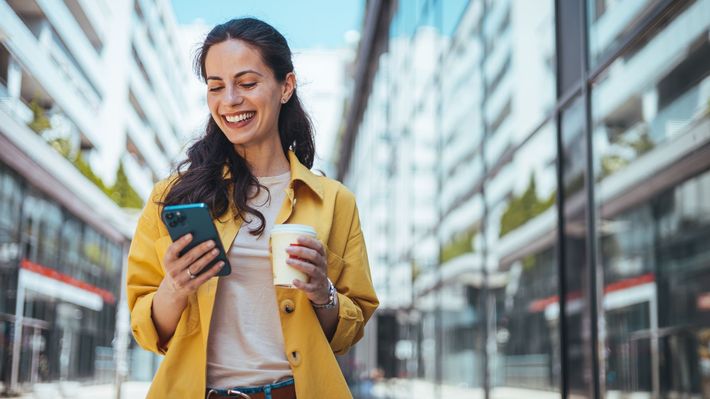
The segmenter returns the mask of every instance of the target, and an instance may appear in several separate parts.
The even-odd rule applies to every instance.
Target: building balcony
[[[39,96],[38,100],[45,105],[56,104],[77,126],[90,142],[95,143],[99,142],[100,133],[95,120],[95,112],[89,111],[98,107],[97,98],[88,90],[89,85],[63,51],[58,47],[47,21],[33,19],[32,26],[38,30],[37,36],[4,0],[0,0],[0,11],[5,17],[0,20],[0,31],[3,35],[3,44],[9,51],[10,57],[22,66],[21,94],[27,103]],[[35,14],[40,19],[42,14]]]
[[[142,157],[152,171],[155,176],[166,176],[170,169],[170,164],[161,151],[154,140],[155,134],[152,130],[148,128],[132,108],[128,107],[126,112],[127,116],[126,120],[128,137],[140,151]]]

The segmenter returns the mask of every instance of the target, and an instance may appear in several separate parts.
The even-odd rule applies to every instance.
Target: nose
[[[244,98],[239,92],[239,91],[233,88],[228,87],[226,91],[225,101],[229,103],[229,105],[240,105],[244,102]]]

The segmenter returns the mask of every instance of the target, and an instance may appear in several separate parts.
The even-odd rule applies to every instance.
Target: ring
[[[189,276],[190,279],[195,279],[197,276],[196,275],[191,273],[188,267],[186,270],[186,271]]]

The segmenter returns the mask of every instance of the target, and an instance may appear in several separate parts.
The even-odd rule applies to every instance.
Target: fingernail
[[[209,241],[209,244],[208,245],[210,248],[215,246],[215,242],[213,241]]]
[[[224,267],[225,263],[224,261],[220,261],[219,264],[218,268],[219,267],[220,268]]]
[[[191,239],[192,237],[193,236],[189,233],[187,234],[183,237],[183,240],[187,241]]]
[[[217,255],[219,252],[219,250],[215,249],[211,251],[212,255]]]

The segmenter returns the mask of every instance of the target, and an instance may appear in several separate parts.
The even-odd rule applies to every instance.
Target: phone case
[[[202,269],[198,275],[207,270],[220,261],[224,261],[225,263],[221,270],[217,273],[217,276],[225,276],[231,274],[231,266],[229,262],[216,229],[212,221],[207,205],[203,203],[194,203],[189,204],[165,206],[161,215],[163,221],[173,242],[186,234],[191,233],[193,237],[192,241],[180,252],[180,257],[196,246],[208,240],[212,240],[216,243],[216,247],[220,252],[218,256],[207,266]]]

